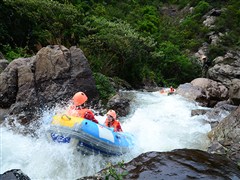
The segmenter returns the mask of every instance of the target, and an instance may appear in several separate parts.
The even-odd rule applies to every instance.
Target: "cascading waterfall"
[[[85,156],[75,151],[66,144],[57,144],[52,142],[48,142],[44,133],[49,127],[52,115],[62,110],[58,108],[44,112],[40,120],[42,124],[40,129],[35,130],[38,135],[38,139],[29,135],[24,136],[12,131],[5,127],[0,128],[1,141],[0,154],[0,174],[11,169],[20,169],[32,179],[76,179],[85,176],[91,175],[99,171],[106,166],[109,162],[114,163],[121,161],[128,162],[142,153],[150,151],[170,151],[174,149],[189,148],[206,150],[208,143],[207,133],[211,130],[210,125],[203,120],[204,116],[199,116],[191,117],[191,110],[203,108],[194,103],[189,101],[178,95],[174,95],[168,96],[162,95],[158,92],[148,92],[128,91],[123,93],[133,96],[131,107],[131,113],[126,117],[120,119],[124,131],[132,133],[136,138],[136,147],[131,153],[118,157],[114,157],[108,158],[100,156]],[[96,116],[99,122],[103,123],[106,117],[104,116]],[[21,128],[21,125],[17,125]]]

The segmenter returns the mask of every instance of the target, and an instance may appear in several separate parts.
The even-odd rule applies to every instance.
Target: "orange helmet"
[[[109,110],[107,113],[107,115],[109,115],[113,117],[115,119],[116,119],[116,115],[117,116],[115,111],[113,110]]]
[[[75,106],[77,106],[81,105],[86,102],[88,98],[85,94],[86,93],[81,92],[77,92],[73,97],[73,101]]]

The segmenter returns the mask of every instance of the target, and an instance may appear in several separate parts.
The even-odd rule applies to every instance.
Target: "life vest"
[[[105,126],[109,127],[113,127],[114,128],[114,132],[122,132],[122,129],[119,121],[118,120],[114,120],[111,122],[110,123],[108,119],[106,119],[105,122]]]
[[[174,92],[175,91],[174,88],[170,88],[170,93]]]
[[[67,111],[67,114],[71,116],[80,117],[85,118],[92,121],[96,123],[97,123],[99,122],[95,119],[94,114],[92,111],[86,108],[82,109],[80,108],[76,108],[76,106],[72,105],[71,105]]]

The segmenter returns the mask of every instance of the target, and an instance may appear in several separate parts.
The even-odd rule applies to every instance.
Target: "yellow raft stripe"
[[[58,125],[68,127],[72,127],[77,123],[81,124],[80,123],[85,119],[80,117],[69,116],[64,114],[65,115],[57,115],[53,116],[53,120],[52,120],[51,124],[56,125]]]

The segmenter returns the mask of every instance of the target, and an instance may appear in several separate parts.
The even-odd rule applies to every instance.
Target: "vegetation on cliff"
[[[211,59],[226,52],[230,48],[235,48],[239,47],[240,37],[239,38],[240,24],[240,2],[237,0],[221,1],[204,0],[181,1],[173,0],[169,1],[123,0],[122,1],[96,0],[87,1],[73,0],[4,0],[0,5],[0,50],[9,61],[18,57],[33,56],[40,48],[50,44],[61,44],[67,47],[75,45],[81,48],[90,62],[91,69],[96,73],[100,73],[106,76],[111,77],[116,76],[129,82],[134,86],[138,86],[145,82],[155,82],[159,85],[177,85],[181,83],[188,82],[196,77],[200,76],[200,67],[192,56],[204,42],[209,42],[208,38],[206,34],[213,30],[224,34],[221,45],[211,45],[209,54]],[[214,29],[210,29],[203,25],[203,16],[212,9],[224,9],[217,21]],[[191,12],[189,7],[193,7]]]

